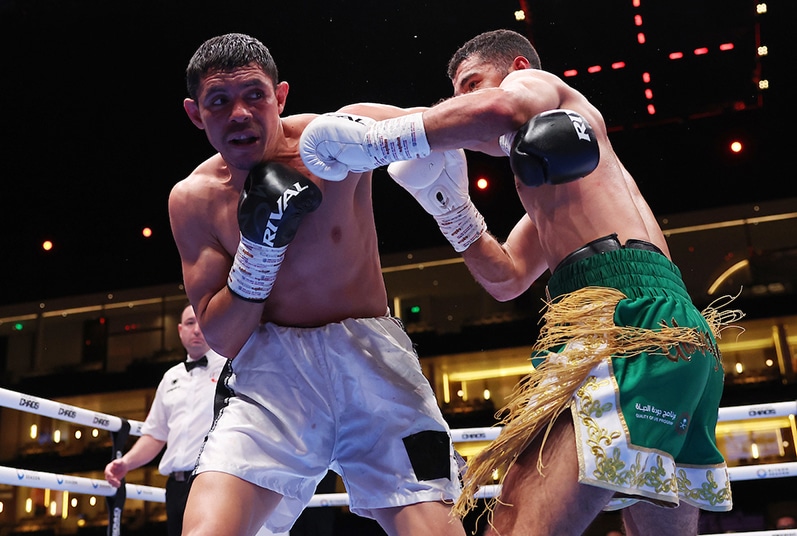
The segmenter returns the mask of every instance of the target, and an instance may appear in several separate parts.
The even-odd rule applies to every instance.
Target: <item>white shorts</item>
[[[217,396],[226,394],[224,407],[217,407],[217,417],[201,454],[196,472],[221,471],[282,494],[284,499],[265,525],[272,531],[288,531],[313,495],[318,483],[330,468],[342,477],[353,513],[373,518],[372,510],[430,501],[455,500],[460,492],[458,464],[448,429],[410,340],[396,319],[387,317],[347,320],[317,328],[295,328],[262,324],[231,363],[232,374],[221,380]]]

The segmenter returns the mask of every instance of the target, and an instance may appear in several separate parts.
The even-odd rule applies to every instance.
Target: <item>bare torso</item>
[[[575,111],[587,118],[597,135],[601,153],[599,166],[591,174],[579,180],[554,186],[527,187],[516,181],[520,200],[537,228],[540,242],[548,265],[552,270],[568,254],[590,241],[616,232],[621,242],[634,238],[651,242],[669,255],[666,241],[651,210],[639,191],[632,177],[619,160],[612,147],[602,118],[597,110],[581,95],[562,83],[558,90],[562,101],[558,107]]]
[[[381,271],[372,205],[371,173],[353,174],[342,182],[329,182],[310,175],[298,155],[298,136],[309,119],[308,115],[283,118],[287,149],[272,158],[296,168],[310,178],[322,190],[323,200],[318,209],[304,217],[294,238],[288,247],[275,284],[264,305],[261,321],[290,326],[317,326],[353,317],[371,317],[383,315],[387,312],[387,296]],[[182,203],[179,219],[173,217],[173,229],[183,260],[187,291],[192,302],[206,305],[212,294],[223,289],[239,240],[237,209],[242,179],[236,178],[218,153],[205,161],[187,178],[175,187],[170,204]],[[194,273],[197,284],[192,285],[191,271],[198,267],[214,273]],[[204,254],[219,261],[202,263]]]

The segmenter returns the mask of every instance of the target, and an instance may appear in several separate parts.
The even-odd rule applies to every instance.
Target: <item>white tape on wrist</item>
[[[287,246],[277,247],[269,247],[241,237],[228,278],[227,285],[231,291],[240,297],[248,301],[261,302],[266,300],[272,289],[276,279],[277,273],[282,263]]]
[[[365,149],[369,156],[380,166],[399,161],[426,157],[432,152],[427,140],[421,112],[380,121],[373,124],[368,131],[365,138]]]
[[[488,229],[482,215],[470,200],[465,205],[445,215],[434,216],[443,234],[452,245],[457,252],[461,252],[465,250],[483,234]]]
[[[510,157],[512,145],[517,134],[517,131],[513,131],[503,134],[499,139],[499,144],[504,153]]]

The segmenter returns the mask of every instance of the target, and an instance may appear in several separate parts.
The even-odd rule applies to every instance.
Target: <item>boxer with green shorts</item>
[[[595,365],[585,382],[574,394],[571,409],[576,427],[579,457],[582,461],[579,482],[613,489],[628,497],[616,497],[605,509],[615,509],[636,500],[646,500],[665,505],[677,505],[679,499],[706,510],[726,511],[731,509],[731,494],[725,462],[716,445],[714,432],[725,375],[711,326],[694,306],[682,282],[679,269],[660,253],[626,247],[589,257],[556,270],[547,286],[556,309],[556,297],[590,287],[616,288],[625,296],[615,305],[611,321],[616,326],[661,332],[663,327],[693,328],[697,344],[685,341],[680,353],[667,346],[637,353],[636,347],[628,353],[621,340],[610,349],[613,355]],[[611,442],[594,441],[596,432]],[[674,333],[675,345],[683,335]]]
[[[478,34],[458,47],[446,67],[455,94],[429,108],[397,111],[372,121],[356,117],[364,108],[316,118],[303,132],[299,150],[306,167],[328,181],[338,181],[348,172],[388,165],[389,176],[417,200],[462,258],[476,281],[495,299],[503,302],[518,298],[549,270],[551,295],[536,349],[546,359],[520,384],[507,405],[503,432],[483,451],[467,459],[463,491],[453,508],[461,518],[475,506],[480,486],[501,482],[500,494],[491,502],[485,536],[544,535],[581,536],[603,509],[621,508],[625,535],[696,536],[700,510],[730,510],[731,498],[725,465],[713,439],[723,374],[715,339],[725,325],[741,315],[710,307],[704,319],[694,306],[671,259],[664,232],[630,172],[613,149],[609,129],[599,109],[564,79],[543,69],[540,57],[528,37],[512,30],[498,29]],[[505,237],[493,236],[471,193],[465,150],[508,159],[523,214]],[[677,152],[662,147],[661,157],[677,158]],[[574,419],[561,414],[569,408]]]

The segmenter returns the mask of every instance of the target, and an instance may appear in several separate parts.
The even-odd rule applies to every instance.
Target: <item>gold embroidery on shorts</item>
[[[714,476],[714,471],[708,469],[705,474],[705,480],[696,487],[692,487],[692,483],[689,479],[685,470],[681,469],[678,472],[677,487],[679,494],[685,498],[690,499],[699,503],[715,505],[729,502],[731,498],[730,480],[726,478],[725,485],[721,490]]]
[[[586,430],[588,438],[587,442],[594,457],[598,460],[605,460],[606,456],[604,446],[609,447],[614,440],[622,436],[621,430],[610,431],[604,428],[600,427],[596,418],[600,418],[604,414],[614,410],[614,404],[607,402],[603,404],[598,400],[594,400],[588,391],[595,391],[600,384],[594,376],[590,376],[576,393],[579,402],[578,416]],[[603,464],[599,461],[598,466]]]
[[[609,483],[616,487],[630,490],[628,491],[645,489],[657,494],[668,496],[677,495],[698,504],[709,505],[727,504],[731,497],[730,482],[726,479],[724,487],[720,488],[716,480],[717,470],[710,469],[705,471],[705,479],[695,486],[689,478],[699,476],[700,472],[676,469],[674,473],[665,468],[665,457],[656,454],[653,459],[643,456],[643,452],[636,452],[634,463],[628,464],[621,457],[621,448],[610,448],[615,440],[623,437],[621,430],[610,430],[599,425],[599,420],[604,414],[615,411],[615,405],[610,402],[602,402],[591,395],[608,380],[599,380],[594,376],[589,376],[575,394],[578,404],[577,416],[586,432],[586,442],[594,459],[595,468],[591,474],[596,480]],[[645,460],[655,460],[655,465],[645,470]]]
[[[587,441],[595,462],[594,478],[620,487],[634,489],[648,488],[658,493],[669,493],[678,489],[674,474],[668,475],[663,465],[662,456],[656,456],[656,466],[645,471],[641,453],[637,453],[635,463],[626,466],[626,462],[620,457],[620,448],[613,448],[609,454],[606,450],[617,439],[622,437],[622,432],[618,430],[611,431],[601,427],[596,420],[604,413],[614,411],[614,404],[610,402],[602,403],[593,399],[588,391],[593,391],[601,384],[592,375],[575,394],[579,402],[578,418],[587,431]]]
[[[740,311],[724,311],[713,302],[703,313],[713,337],[697,328],[679,327],[675,321],[671,327],[664,322],[655,329],[614,325],[613,313],[618,303],[627,297],[619,290],[602,287],[586,287],[548,301],[540,334],[531,354],[547,354],[548,358],[517,385],[503,411],[500,424],[503,428],[497,439],[468,459],[468,467],[463,476],[463,489],[453,508],[454,515],[462,517],[476,506],[476,493],[482,485],[493,484],[493,474],[505,475],[521,452],[527,447],[538,433],[543,433],[560,414],[570,406],[574,394],[596,364],[611,357],[626,358],[644,353],[663,356],[673,360],[686,359],[693,350],[714,355],[717,367],[721,367],[720,355],[714,338],[733,321],[744,316]],[[619,483],[633,481],[654,489],[678,489],[674,474],[667,475],[660,455],[655,467],[644,471],[641,464],[641,454],[637,454],[637,462],[626,469],[617,449],[608,456],[602,443],[615,432],[596,430],[596,456],[602,481]],[[491,513],[497,498],[488,501],[487,510]],[[590,407],[588,411],[606,411],[606,406]],[[542,472],[542,446],[537,468]],[[556,354],[550,349],[563,349]]]

